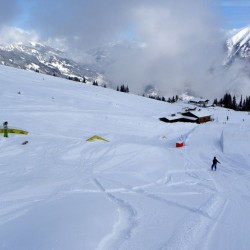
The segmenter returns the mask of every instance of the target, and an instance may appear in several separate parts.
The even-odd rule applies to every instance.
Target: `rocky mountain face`
[[[228,51],[227,58],[227,63],[232,63],[236,58],[247,59],[249,60],[250,58],[250,26],[248,26],[246,27],[241,29],[234,33],[227,41],[227,47]]]
[[[63,51],[44,45],[40,43],[29,43],[29,44],[7,45],[9,46],[0,45],[0,64],[28,70],[31,70],[42,73],[56,76],[64,78],[70,78],[74,79],[75,77],[81,80],[84,78],[89,82],[98,81],[100,84],[109,82],[105,80],[103,75],[85,65],[76,62],[68,58]]]

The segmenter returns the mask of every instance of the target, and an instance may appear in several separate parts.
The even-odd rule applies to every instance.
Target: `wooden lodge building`
[[[192,104],[197,105],[195,106],[206,107],[208,105],[209,101],[208,99],[200,98],[194,98],[190,100],[189,103]]]
[[[211,114],[203,111],[189,111],[181,114],[184,116],[191,117],[195,119],[196,119],[195,122],[201,124],[199,123],[203,123],[206,122],[211,121]]]
[[[188,111],[183,113],[177,114],[173,114],[169,116],[160,118],[158,119],[164,122],[170,123],[179,122],[187,122],[198,123],[198,124],[207,122],[212,120],[211,118],[211,114],[208,113],[203,111]]]

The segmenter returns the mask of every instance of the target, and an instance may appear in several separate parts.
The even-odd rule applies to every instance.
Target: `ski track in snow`
[[[200,181],[212,181],[214,186],[213,190],[209,185],[207,189],[212,191],[209,199],[204,204],[200,206],[197,210],[193,209],[193,213],[189,216],[183,221],[181,223],[173,233],[171,238],[164,245],[159,248],[159,250],[170,249],[176,250],[181,249],[185,250],[194,249],[204,249],[204,240],[207,236],[213,229],[215,226],[219,216],[227,206],[227,202],[224,198],[220,198],[216,193],[220,191],[215,181],[211,178],[202,178],[198,173],[200,172],[190,171],[190,166],[194,166],[196,165],[195,161],[192,161],[192,154],[187,153],[187,148],[184,148],[182,152],[183,157],[185,160],[185,170],[187,175]],[[191,131],[185,137],[187,143],[187,138],[189,141],[197,129],[195,128]]]
[[[205,213],[200,209],[195,209],[191,207],[183,205],[161,197],[155,194],[147,192],[143,189],[150,187],[152,187],[163,184],[165,185],[169,185],[169,179],[172,177],[165,177],[154,182],[146,185],[139,186],[135,186],[131,187],[123,183],[112,180],[111,181],[115,182],[121,187],[118,189],[105,189],[104,187],[98,179],[104,177],[95,177],[95,174],[93,174],[93,167],[99,164],[96,160],[92,160],[94,153],[89,153],[87,157],[84,161],[88,160],[87,161],[88,163],[84,165],[85,174],[90,175],[101,192],[105,193],[110,200],[118,206],[119,216],[120,217],[119,222],[116,223],[113,228],[113,232],[105,237],[100,243],[98,249],[119,249],[123,242],[129,240],[131,233],[136,226],[136,215],[137,213],[133,207],[129,203],[129,202],[116,197],[113,193],[120,193],[124,192],[129,193],[134,193],[145,196],[157,202],[165,203],[168,206],[177,207],[188,211],[195,214],[199,214],[203,217],[209,217],[209,215]],[[170,175],[176,173],[186,173],[186,170],[180,170],[178,171],[174,171],[167,173]],[[180,195],[190,195],[195,193],[193,192],[184,192],[176,194]],[[113,152],[109,149],[108,151],[101,154],[105,155],[107,152]],[[184,184],[181,181],[179,185]],[[200,171],[199,169],[194,171]]]
[[[99,190],[107,195],[108,199],[118,206],[119,216],[119,220],[113,227],[113,232],[103,238],[98,247],[97,250],[114,249],[119,249],[124,241],[128,241],[134,228],[136,227],[136,217],[137,213],[127,200],[123,200],[115,196],[114,193],[134,193],[145,196],[157,202],[165,203],[166,205],[180,208],[191,212],[191,215],[181,222],[181,223],[173,233],[173,236],[163,245],[159,248],[160,250],[169,249],[196,249],[196,245],[203,246],[202,249],[207,249],[207,245],[209,244],[209,239],[213,233],[218,223],[227,224],[226,222],[221,221],[222,215],[226,209],[228,204],[228,199],[221,197],[220,193],[225,191],[225,187],[217,183],[210,174],[201,169],[193,168],[193,166],[197,164],[187,152],[186,149],[182,152],[185,159],[185,165],[184,170],[171,171],[167,172],[168,175],[151,183],[139,186],[129,186],[123,183],[112,180],[108,180],[114,182],[120,186],[120,188],[112,189],[105,189],[98,178],[106,178],[101,176],[97,177],[94,177],[93,172],[93,168],[89,166],[95,166],[98,162],[93,160],[87,168],[89,170],[86,173],[91,176]],[[197,209],[169,200],[153,193],[148,192],[144,189],[162,184],[170,186],[171,175],[178,173],[185,173],[192,179],[197,180],[194,182],[190,182],[189,185],[202,185],[207,191],[211,195],[209,199]],[[178,192],[174,195],[192,195],[196,192]],[[191,138],[196,129],[194,129],[188,134],[188,138]],[[248,176],[248,174],[242,176],[234,177],[236,182],[236,178],[242,178]],[[206,173],[206,177],[203,177],[198,174],[204,172]],[[184,185],[183,181],[179,183],[175,182],[175,185]],[[88,162],[91,162],[92,155],[89,155]],[[102,155],[113,151],[109,149]],[[204,184],[204,181],[210,183],[209,185]],[[213,184],[211,187],[211,181]]]
[[[115,153],[115,151],[112,146],[100,152],[99,151],[98,160],[96,154],[96,149],[92,152],[89,150],[85,157],[83,152],[82,164],[84,171],[84,175],[89,177],[93,182],[96,186],[99,191],[100,192],[106,195],[109,200],[117,206],[117,210],[119,215],[118,221],[113,225],[113,231],[102,239],[97,248],[97,250],[114,249],[119,249],[123,242],[130,238],[134,228],[136,227],[136,217],[137,213],[135,209],[130,205],[128,201],[118,198],[110,191],[106,190],[102,183],[98,179],[95,172],[94,168],[98,166],[103,164],[103,159],[105,159],[106,155],[109,155],[108,159],[112,159]]]
[[[219,224],[223,224],[229,227],[232,226],[230,222],[222,221],[222,217],[230,203],[231,202],[238,202],[232,199],[232,197],[237,197],[237,195],[232,195],[238,187],[234,185],[239,178],[248,178],[250,174],[245,174],[240,176],[234,171],[227,176],[226,181],[218,181],[216,175],[223,175],[224,174],[220,171],[222,167],[218,166],[218,174],[215,172],[210,173],[212,184],[213,182],[214,189],[210,198],[205,204],[200,207],[200,211],[205,211],[209,216],[206,218],[198,214],[196,215],[192,215],[185,220],[178,228],[173,234],[172,239],[159,249],[168,249],[209,249],[209,243],[214,233],[216,228]],[[188,154],[186,157],[186,168],[187,170],[189,165],[193,165],[197,163],[197,157],[194,157],[196,160],[192,160],[192,154]],[[197,175],[195,172],[188,172],[188,176],[202,180],[201,176]],[[228,168],[232,165],[228,162],[220,155],[220,159]],[[220,151],[218,146],[211,150],[218,153]],[[227,179],[232,179],[232,182]],[[223,194],[228,193],[228,196]],[[226,170],[228,173],[230,172]]]
[[[105,193],[112,202],[118,206],[119,218],[118,222],[114,225],[112,233],[104,238],[100,243],[97,249],[99,250],[110,249],[119,249],[124,241],[128,240],[131,236],[131,235],[137,224],[136,219],[137,212],[135,210],[127,201],[121,199],[116,197],[111,193],[106,191],[104,187],[102,185],[97,179],[98,178],[94,178],[96,184],[100,189],[101,191]]]
[[[85,226],[80,215],[78,219],[83,223],[74,230],[82,229],[80,240],[89,242],[98,250],[209,250],[223,244],[224,249],[236,249],[233,243],[237,242],[237,249],[245,249],[249,244],[247,232],[250,227],[247,217],[250,206],[250,179],[249,156],[239,152],[237,157],[223,152],[221,134],[224,128],[231,125],[223,120],[230,112],[235,122],[250,120],[247,114],[223,110],[220,117],[222,121],[199,125],[193,124],[165,124],[158,121],[160,115],[179,111],[183,104],[169,105],[137,97],[67,82],[61,82],[60,89],[56,77],[47,82],[38,80],[39,74],[31,75],[40,83],[39,88],[27,80],[30,75],[23,79],[21,73],[17,79],[14,73],[10,75],[15,78],[4,88],[1,100],[3,105],[0,111],[3,118],[29,130],[29,144],[22,146],[23,138],[16,136],[0,140],[0,174],[1,178],[0,189],[0,224],[3,231],[20,218],[19,222],[37,206],[42,204],[45,208],[50,209],[45,205],[61,199],[63,204],[68,206],[66,197],[77,195],[82,198],[82,204],[87,198],[96,201],[87,208],[82,206],[92,217],[92,208],[99,202],[108,203],[104,213],[101,208],[94,211],[112,219],[108,228],[102,227],[101,235],[88,239],[83,233],[91,224]],[[87,143],[85,140],[96,133],[108,138],[111,143]],[[210,171],[211,161],[215,154],[221,162],[216,173]],[[181,136],[186,145],[179,149],[175,149],[175,143]],[[45,245],[46,249],[59,249],[54,245]],[[91,234],[97,233],[98,226],[94,225]],[[67,231],[66,235],[73,235],[77,232]],[[20,87],[22,95],[15,95]],[[74,210],[69,206],[69,216]],[[78,244],[71,249],[80,249]],[[40,218],[33,217],[38,223]],[[23,225],[32,225],[25,221]],[[49,222],[51,215],[46,215]],[[46,232],[43,236],[46,243]],[[48,230],[48,234],[55,233]],[[58,233],[59,237],[65,234]]]
[[[145,196],[156,202],[160,202],[170,206],[186,210],[191,214],[181,223],[173,233],[173,236],[163,245],[157,248],[161,250],[168,249],[194,249],[198,245],[203,246],[202,249],[206,249],[210,238],[218,223],[226,223],[219,220],[226,209],[228,204],[228,200],[220,196],[220,193],[225,192],[225,187],[223,187],[223,183],[219,185],[211,174],[207,173],[204,169],[199,169],[197,165],[197,156],[193,157],[187,152],[188,147],[183,149],[181,153],[184,160],[184,170],[174,170],[168,171],[164,177],[147,184],[132,186],[113,180],[109,179],[109,181],[114,182],[121,187],[113,189],[104,187],[100,180],[106,178],[101,175],[103,170],[99,171],[97,167],[103,164],[104,159],[108,161],[112,160],[115,154],[115,147],[109,146],[96,152],[96,148],[88,149],[87,153],[83,147],[79,152],[81,156],[79,162],[75,162],[81,167],[79,178],[79,183],[81,182],[80,178],[84,178],[87,181],[92,181],[96,186],[98,190],[85,190],[79,189],[83,192],[100,192],[105,194],[109,200],[117,206],[119,217],[118,221],[113,226],[113,231],[101,240],[97,248],[98,250],[119,249],[125,241],[129,241],[131,235],[137,224],[137,212],[130,203],[129,200],[124,200],[115,196],[115,194],[132,193]],[[169,186],[177,185],[181,186],[186,183],[183,181],[171,183],[172,176],[176,174],[185,174],[190,177],[186,185],[201,185],[212,196],[197,209],[166,199],[157,194],[145,190],[149,188],[162,185]],[[69,143],[66,147],[62,147],[58,144],[43,149],[42,166],[46,166],[53,162],[52,178],[61,179],[76,178],[74,173],[69,177],[69,171],[57,171],[61,168],[67,168],[66,162],[60,158],[69,150],[73,150],[82,144],[76,140]],[[41,198],[41,200],[58,199],[73,192],[71,185],[66,183],[62,183],[50,194]],[[25,207],[35,200],[24,200],[19,200],[19,207],[15,207],[14,213],[17,217],[25,212]],[[235,176],[235,172],[233,168],[227,171],[230,176],[234,176],[232,184],[241,178],[248,178],[250,174],[248,173]],[[191,191],[189,192],[178,192],[174,195],[192,195],[198,192]],[[189,140],[196,129],[194,129],[188,134]],[[6,214],[6,220],[13,219]],[[205,171],[206,177],[201,176]],[[16,214],[16,208],[20,211]],[[58,177],[58,173],[63,174]],[[203,191],[197,193],[205,193]]]

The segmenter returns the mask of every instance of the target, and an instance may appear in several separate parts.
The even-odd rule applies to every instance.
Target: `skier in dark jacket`
[[[220,163],[215,156],[213,159],[213,163],[211,167],[212,172],[214,168],[216,172],[216,169],[217,163]]]
[[[3,124],[3,133],[4,137],[8,137],[8,123],[6,120]]]

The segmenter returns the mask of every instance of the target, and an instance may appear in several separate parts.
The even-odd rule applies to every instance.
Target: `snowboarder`
[[[217,163],[220,163],[215,156],[213,159],[213,163],[211,167],[212,172],[214,168],[216,172],[216,169]]]
[[[3,124],[3,135],[4,137],[8,137],[8,123],[6,120]]]

